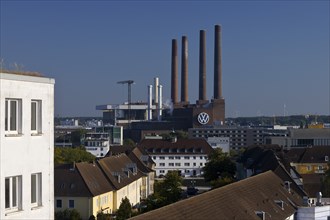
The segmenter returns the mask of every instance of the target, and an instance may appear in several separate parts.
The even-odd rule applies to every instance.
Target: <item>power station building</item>
[[[189,102],[188,97],[188,41],[186,36],[182,36],[181,65],[181,99],[179,102],[178,83],[178,48],[176,39],[172,39],[171,74],[171,96],[172,106],[164,106],[162,100],[162,86],[159,85],[158,78],[155,78],[154,93],[154,99],[152,99],[152,85],[148,86],[148,103],[126,103],[123,105],[101,105],[96,107],[97,110],[103,110],[103,122],[118,125],[125,125],[130,124],[131,129],[146,130],[188,130],[188,128],[198,128],[203,127],[218,126],[223,124],[225,120],[225,101],[222,94],[222,74],[221,51],[221,29],[220,25],[216,25],[214,35],[214,90],[212,99],[208,100],[206,96],[206,34],[205,30],[200,30],[199,59],[199,97],[194,104]]]
[[[196,104],[189,103],[188,98],[188,44],[186,35],[182,37],[181,68],[181,101],[178,100],[178,86],[177,43],[176,38],[172,40],[171,84],[171,99],[173,103],[173,110],[172,115],[167,118],[167,120],[184,121],[188,122],[188,127],[198,127],[223,125],[225,118],[225,101],[222,95],[222,74],[221,51],[221,27],[218,25],[215,26],[214,43],[214,91],[212,100],[208,100],[206,96],[206,45],[206,31],[200,30],[199,66],[199,98],[196,102]]]

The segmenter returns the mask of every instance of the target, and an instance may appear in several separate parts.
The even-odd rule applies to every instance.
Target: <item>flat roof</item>
[[[10,80],[21,81],[33,82],[44,83],[55,84],[55,79],[46,77],[39,73],[35,72],[14,71],[3,70],[0,70],[0,79]]]

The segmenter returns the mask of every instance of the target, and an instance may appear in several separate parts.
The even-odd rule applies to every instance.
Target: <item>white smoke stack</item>
[[[159,98],[158,89],[159,83],[159,79],[160,78],[156,77],[154,79],[154,104],[157,106]]]
[[[162,85],[159,85],[158,88],[158,121],[161,121],[162,115]]]
[[[148,87],[148,106],[147,117],[148,121],[151,121],[152,119],[152,87],[154,86],[150,85]]]

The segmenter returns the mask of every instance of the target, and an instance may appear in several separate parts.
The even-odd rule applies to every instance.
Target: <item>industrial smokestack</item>
[[[148,87],[148,113],[147,117],[148,121],[151,121],[152,119],[152,87],[154,86],[150,85]]]
[[[222,99],[222,73],[221,54],[221,26],[219,25],[215,25],[215,36],[214,55],[214,99]]]
[[[176,39],[172,39],[172,51],[171,70],[171,95],[172,103],[176,104],[177,102],[178,104],[178,62],[177,45],[177,41]]]
[[[187,38],[188,37],[184,36],[182,38],[182,55],[181,74],[181,102],[188,102],[188,45]]]
[[[200,30],[200,42],[199,61],[199,100],[201,100],[205,101],[206,99],[206,34],[205,30]]]
[[[156,77],[154,79],[154,103],[157,107],[158,99],[158,91],[159,79],[160,78]]]
[[[158,121],[161,121],[162,117],[162,85],[159,85],[158,88],[158,96],[159,94],[158,103]]]

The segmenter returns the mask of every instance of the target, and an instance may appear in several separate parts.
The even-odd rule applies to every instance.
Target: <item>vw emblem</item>
[[[209,122],[209,118],[210,118],[208,114],[204,112],[203,112],[199,114],[197,118],[199,123],[203,125],[207,124]]]

